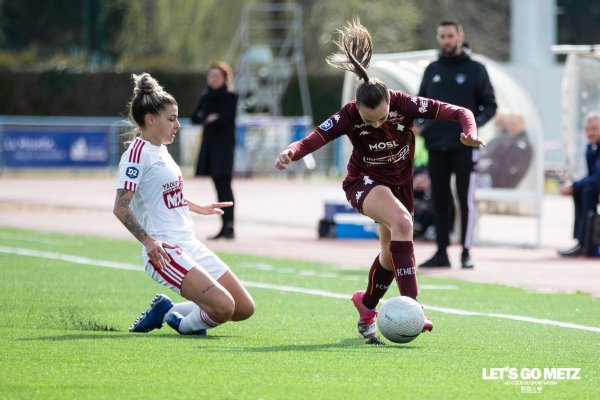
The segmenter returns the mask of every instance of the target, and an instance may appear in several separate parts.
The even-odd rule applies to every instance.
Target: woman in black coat
[[[195,176],[210,176],[213,180],[216,189],[219,202],[234,201],[231,184],[233,172],[235,145],[235,121],[238,96],[232,91],[233,73],[229,65],[223,62],[215,62],[209,66],[207,73],[207,87],[203,92],[191,116],[192,124],[203,124],[203,136],[196,168]],[[217,239],[221,238],[234,239],[234,207],[223,208],[222,220],[223,224],[219,233],[210,239]]]

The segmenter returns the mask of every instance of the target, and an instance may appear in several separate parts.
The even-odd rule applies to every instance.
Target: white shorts
[[[229,270],[228,266],[215,254],[203,244],[197,240],[184,244],[173,249],[165,248],[165,250],[170,257],[166,262],[166,266],[162,269],[155,268],[149,260],[147,254],[143,254],[146,272],[156,281],[160,284],[167,287],[180,294],[181,286],[182,282],[188,271],[195,267],[203,270],[209,274],[213,279],[217,280]]]

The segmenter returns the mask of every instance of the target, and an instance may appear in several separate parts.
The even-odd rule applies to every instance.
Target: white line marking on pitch
[[[0,246],[0,252],[25,256],[53,259],[70,262],[78,264],[99,266],[118,269],[145,271],[141,265],[137,265],[103,260],[92,259],[90,258],[50,252],[19,248],[15,248]]]
[[[270,264],[260,263],[238,263],[236,266],[236,270],[241,269],[250,269],[264,271],[273,271],[279,273],[299,275],[306,276],[310,276],[327,279],[333,278],[333,279],[353,281],[353,282],[364,281],[364,277],[362,277],[351,275],[346,275],[334,272],[327,272],[307,271],[290,268],[279,268]],[[446,284],[447,285],[433,284],[423,284],[418,286],[422,289],[431,290],[457,290],[459,286]]]
[[[58,240],[39,238],[33,238],[23,234],[13,233],[0,233],[0,239],[8,239],[20,241],[31,242],[46,244],[56,246],[82,246],[82,242],[75,242],[72,240]]]
[[[53,259],[85,265],[89,265],[128,270],[143,271],[142,265],[114,262],[83,257],[28,249],[0,246],[0,253],[15,254],[25,256]],[[516,315],[495,313],[487,313],[450,308],[424,305],[426,309],[442,313],[466,316],[479,316],[512,320],[560,327],[600,333],[600,327],[596,327],[558,321]],[[349,295],[314,289],[310,289],[281,285],[277,285],[265,283],[243,281],[245,285],[251,287],[319,296],[324,297],[348,300],[351,299]]]

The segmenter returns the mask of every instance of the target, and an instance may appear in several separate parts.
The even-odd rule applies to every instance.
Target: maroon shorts
[[[380,185],[388,187],[392,192],[392,193],[407,209],[412,214],[414,213],[412,181],[408,181],[406,184],[399,186],[393,186],[379,182],[365,175],[355,178],[346,178],[343,183],[343,190],[345,191],[346,197],[352,207],[362,214],[363,214],[363,203],[369,192],[375,187]]]

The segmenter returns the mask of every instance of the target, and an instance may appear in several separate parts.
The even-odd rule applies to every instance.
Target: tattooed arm
[[[135,192],[124,189],[117,189],[113,213],[132,234],[143,244],[149,235],[138,222],[130,207],[130,202]]]
[[[155,240],[141,225],[133,213],[130,207],[130,202],[135,192],[124,189],[117,189],[113,213],[130,232],[143,244],[150,259],[157,267],[162,269],[165,265],[163,258],[168,259],[168,256],[163,247],[172,248],[175,246]]]

